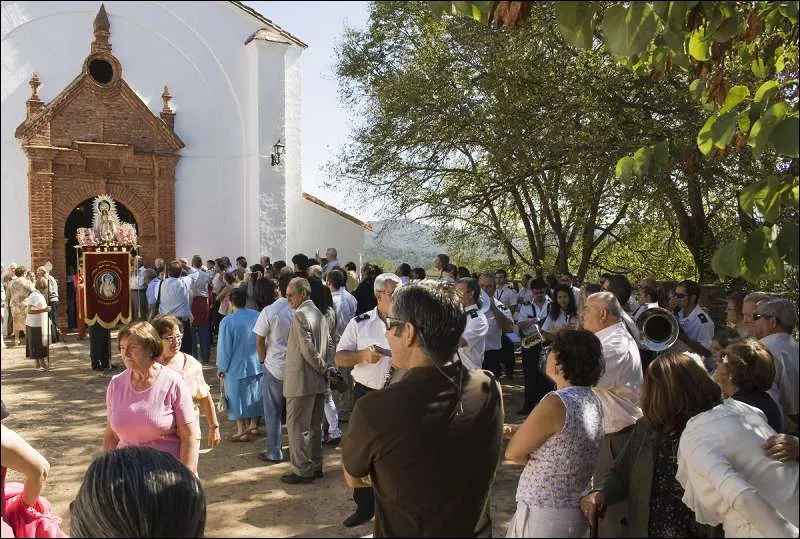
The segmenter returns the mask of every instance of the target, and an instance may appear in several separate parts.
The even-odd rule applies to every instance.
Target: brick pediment
[[[122,78],[107,87],[102,87],[95,82],[88,73],[82,73],[54,99],[36,114],[18,126],[15,135],[25,143],[58,147],[71,147],[75,140],[116,144],[131,144],[138,153],[172,153],[184,147],[184,143],[166,124],[161,118],[153,114],[147,106]]]

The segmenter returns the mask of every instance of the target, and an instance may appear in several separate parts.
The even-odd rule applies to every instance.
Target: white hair
[[[602,291],[591,294],[587,299],[587,301],[598,301],[603,305],[608,312],[610,316],[621,319],[623,310],[618,300],[614,294],[608,291]]]
[[[772,299],[776,296],[766,292],[756,291],[748,294],[743,298],[743,303],[749,303],[751,302],[757,304],[762,301]]]
[[[326,257],[329,256],[333,256],[331,257],[337,258],[338,254],[336,249],[332,247],[328,247],[326,251]]]
[[[312,277],[319,278],[321,278],[323,272],[323,268],[319,265],[311,265],[307,270],[308,275]]]
[[[374,285],[374,291],[376,294],[381,291],[385,290],[387,282],[391,282],[395,284],[395,290],[402,286],[402,282],[400,278],[394,273],[390,272],[386,272],[379,275],[375,278]]]

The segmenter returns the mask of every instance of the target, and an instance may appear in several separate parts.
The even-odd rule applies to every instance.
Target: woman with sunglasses
[[[751,338],[729,344],[716,362],[717,366],[713,376],[725,396],[743,402],[761,410],[765,415],[770,426],[778,433],[783,432],[783,417],[779,407],[767,392],[772,385],[776,372],[774,359],[768,349],[757,340]]]
[[[210,388],[204,378],[202,365],[197,359],[190,355],[180,351],[183,325],[176,317],[169,315],[163,315],[153,319],[152,324],[161,338],[164,352],[158,357],[158,362],[180,373],[184,380],[188,384],[194,405],[195,414],[199,422],[199,414],[205,416],[208,426],[207,444],[209,448],[217,447],[221,440],[219,429],[219,425],[213,400],[210,393]]]

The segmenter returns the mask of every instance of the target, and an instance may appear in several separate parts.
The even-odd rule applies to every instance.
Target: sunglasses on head
[[[391,329],[396,327],[403,326],[406,322],[406,321],[391,317],[387,316],[386,321],[387,329]]]

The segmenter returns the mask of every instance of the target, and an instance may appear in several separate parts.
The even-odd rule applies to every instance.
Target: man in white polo
[[[351,375],[354,381],[353,399],[355,404],[359,398],[372,391],[379,390],[386,386],[392,374],[391,353],[386,335],[387,324],[386,317],[391,315],[392,297],[395,289],[401,286],[401,279],[395,273],[382,273],[375,278],[373,289],[378,305],[371,310],[353,318],[347,325],[338,343],[335,361],[337,367],[352,367]],[[374,518],[374,496],[371,488],[356,488],[353,492],[353,499],[357,506],[355,512],[342,522],[345,527],[355,527]]]
[[[481,310],[481,290],[477,280],[470,278],[461,278],[455,283],[466,317],[466,325],[461,337],[457,353],[464,365],[469,369],[482,369],[486,337],[488,331],[488,322],[485,315]]]

